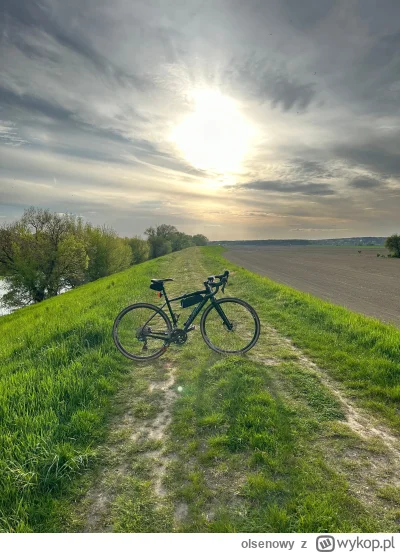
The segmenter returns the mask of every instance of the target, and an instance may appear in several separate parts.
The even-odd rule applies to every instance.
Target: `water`
[[[1,303],[1,299],[3,295],[7,292],[7,287],[4,281],[0,277],[0,316],[9,314],[15,310],[15,307],[14,309],[6,307],[4,307]],[[69,288],[65,288],[61,289],[60,293],[63,293],[69,290]]]
[[[1,301],[1,297],[7,292],[7,288],[4,281],[1,278],[0,280],[0,299]],[[11,313],[12,310],[8,308],[5,308],[0,302],[0,316],[5,315]]]

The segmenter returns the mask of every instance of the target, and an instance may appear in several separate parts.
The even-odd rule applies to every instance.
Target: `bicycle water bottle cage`
[[[192,306],[199,303],[203,300],[203,296],[199,294],[198,294],[182,299],[181,302],[181,307],[184,308]]]

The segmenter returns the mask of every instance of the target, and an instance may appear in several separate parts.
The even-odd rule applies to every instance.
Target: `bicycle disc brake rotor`
[[[187,333],[182,329],[175,329],[172,333],[171,340],[176,344],[180,345],[184,344],[187,340]]]

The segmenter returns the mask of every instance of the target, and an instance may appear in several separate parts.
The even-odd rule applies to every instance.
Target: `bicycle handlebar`
[[[216,288],[218,289],[221,285],[222,287],[222,292],[224,292],[225,287],[228,281],[229,275],[229,271],[225,270],[223,274],[217,275],[210,275],[204,283],[205,285],[210,287],[211,288]],[[219,279],[219,282],[214,282],[215,278]]]

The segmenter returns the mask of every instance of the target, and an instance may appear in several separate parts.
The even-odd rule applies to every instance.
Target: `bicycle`
[[[241,299],[231,297],[214,299],[221,286],[223,294],[229,277],[229,270],[220,275],[209,276],[204,283],[205,289],[169,299],[163,284],[174,280],[170,278],[162,279],[151,279],[150,288],[158,292],[159,296],[166,299],[162,307],[146,303],[139,303],[128,306],[119,313],[114,322],[112,334],[116,347],[127,358],[135,360],[150,360],[161,356],[171,344],[183,345],[187,340],[187,333],[197,328],[191,324],[209,300],[210,304],[202,314],[200,328],[203,339],[210,348],[218,353],[241,354],[250,350],[257,343],[260,333],[260,320],[254,308]],[[170,304],[180,300],[182,309],[196,305],[181,329],[178,327],[179,314],[174,313]],[[171,319],[162,309],[167,306]]]

